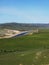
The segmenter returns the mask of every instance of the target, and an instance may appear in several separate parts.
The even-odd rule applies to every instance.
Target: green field
[[[49,65],[49,30],[43,30],[39,31],[39,33],[36,33],[31,35],[23,36],[15,38],[4,39],[0,39],[0,65]]]

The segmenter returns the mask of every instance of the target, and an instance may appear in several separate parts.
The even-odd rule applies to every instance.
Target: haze
[[[0,23],[7,23],[11,22],[22,23],[49,23],[49,0],[0,0]]]

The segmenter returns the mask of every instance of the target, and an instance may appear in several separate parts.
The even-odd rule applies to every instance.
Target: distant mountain
[[[13,29],[18,30],[30,30],[40,28],[49,28],[49,24],[36,24],[38,23],[34,24],[29,24],[17,23],[6,23],[4,24],[0,24],[0,29],[6,29],[4,28],[8,29],[12,29],[15,30]]]

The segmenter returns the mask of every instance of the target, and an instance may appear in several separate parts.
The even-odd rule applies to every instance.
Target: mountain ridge
[[[0,29],[5,29],[5,28],[9,29],[22,30],[29,30],[35,29],[39,28],[37,29],[42,28],[49,28],[49,24],[36,23],[2,23],[4,24],[0,24]]]

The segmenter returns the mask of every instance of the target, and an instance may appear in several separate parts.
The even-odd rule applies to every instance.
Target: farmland
[[[45,29],[47,30],[44,29],[42,30],[40,30],[39,33],[35,33],[31,35],[22,36],[14,38],[2,39],[0,39],[0,65],[49,65],[49,29]]]

